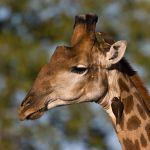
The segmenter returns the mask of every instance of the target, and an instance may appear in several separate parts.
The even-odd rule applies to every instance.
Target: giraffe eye
[[[79,66],[74,66],[71,68],[71,72],[79,74],[83,74],[83,73],[87,72],[88,68],[86,66],[82,65],[77,65]]]

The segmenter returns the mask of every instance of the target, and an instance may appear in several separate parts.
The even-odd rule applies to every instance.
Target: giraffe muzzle
[[[44,98],[40,97],[42,98],[34,99],[30,97],[32,96],[27,96],[23,101],[19,109],[19,119],[22,121],[26,119],[29,120],[34,120],[39,118],[43,115],[46,110],[47,112],[47,108],[48,102],[45,101]]]
[[[29,120],[34,120],[40,118],[44,113],[47,109],[45,108],[47,107],[44,107],[38,110],[30,109],[29,109],[25,111],[23,109],[22,111],[20,107],[21,112],[20,110],[19,112],[19,117],[20,121],[22,121],[26,119]]]

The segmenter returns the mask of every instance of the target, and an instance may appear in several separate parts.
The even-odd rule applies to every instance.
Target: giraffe
[[[42,116],[44,112],[57,106],[67,105],[86,102],[95,102],[103,107],[103,108],[109,115],[123,150],[150,150],[150,97],[140,78],[124,57],[127,45],[127,42],[123,40],[116,42],[107,35],[101,32],[96,32],[95,30],[98,19],[98,16],[94,14],[86,14],[84,15],[79,15],[75,17],[75,21],[73,33],[71,39],[71,46],[58,46],[55,51],[49,63],[43,66],[38,75],[32,87],[19,107],[19,116],[20,120],[30,119],[31,120],[36,119]]]

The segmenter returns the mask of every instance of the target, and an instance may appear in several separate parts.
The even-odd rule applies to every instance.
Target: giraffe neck
[[[122,73],[116,70],[111,70],[108,75],[108,79],[109,89],[108,93],[102,101],[101,104],[109,115],[113,123],[116,132],[123,149],[125,150],[129,150],[133,149],[136,150],[142,149],[146,150],[150,149],[150,114],[144,103],[142,96],[141,96],[139,91],[137,90],[129,76]],[[116,122],[116,117],[113,112],[111,104],[114,97],[118,97],[121,101],[124,107],[120,122]]]

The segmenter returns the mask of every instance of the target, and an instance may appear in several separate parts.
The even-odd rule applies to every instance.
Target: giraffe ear
[[[122,40],[120,41],[118,41],[113,44],[110,48],[110,49],[106,54],[106,59],[108,63],[109,66],[112,66],[110,65],[115,64],[120,61],[123,57],[126,49],[127,43],[126,41]]]

